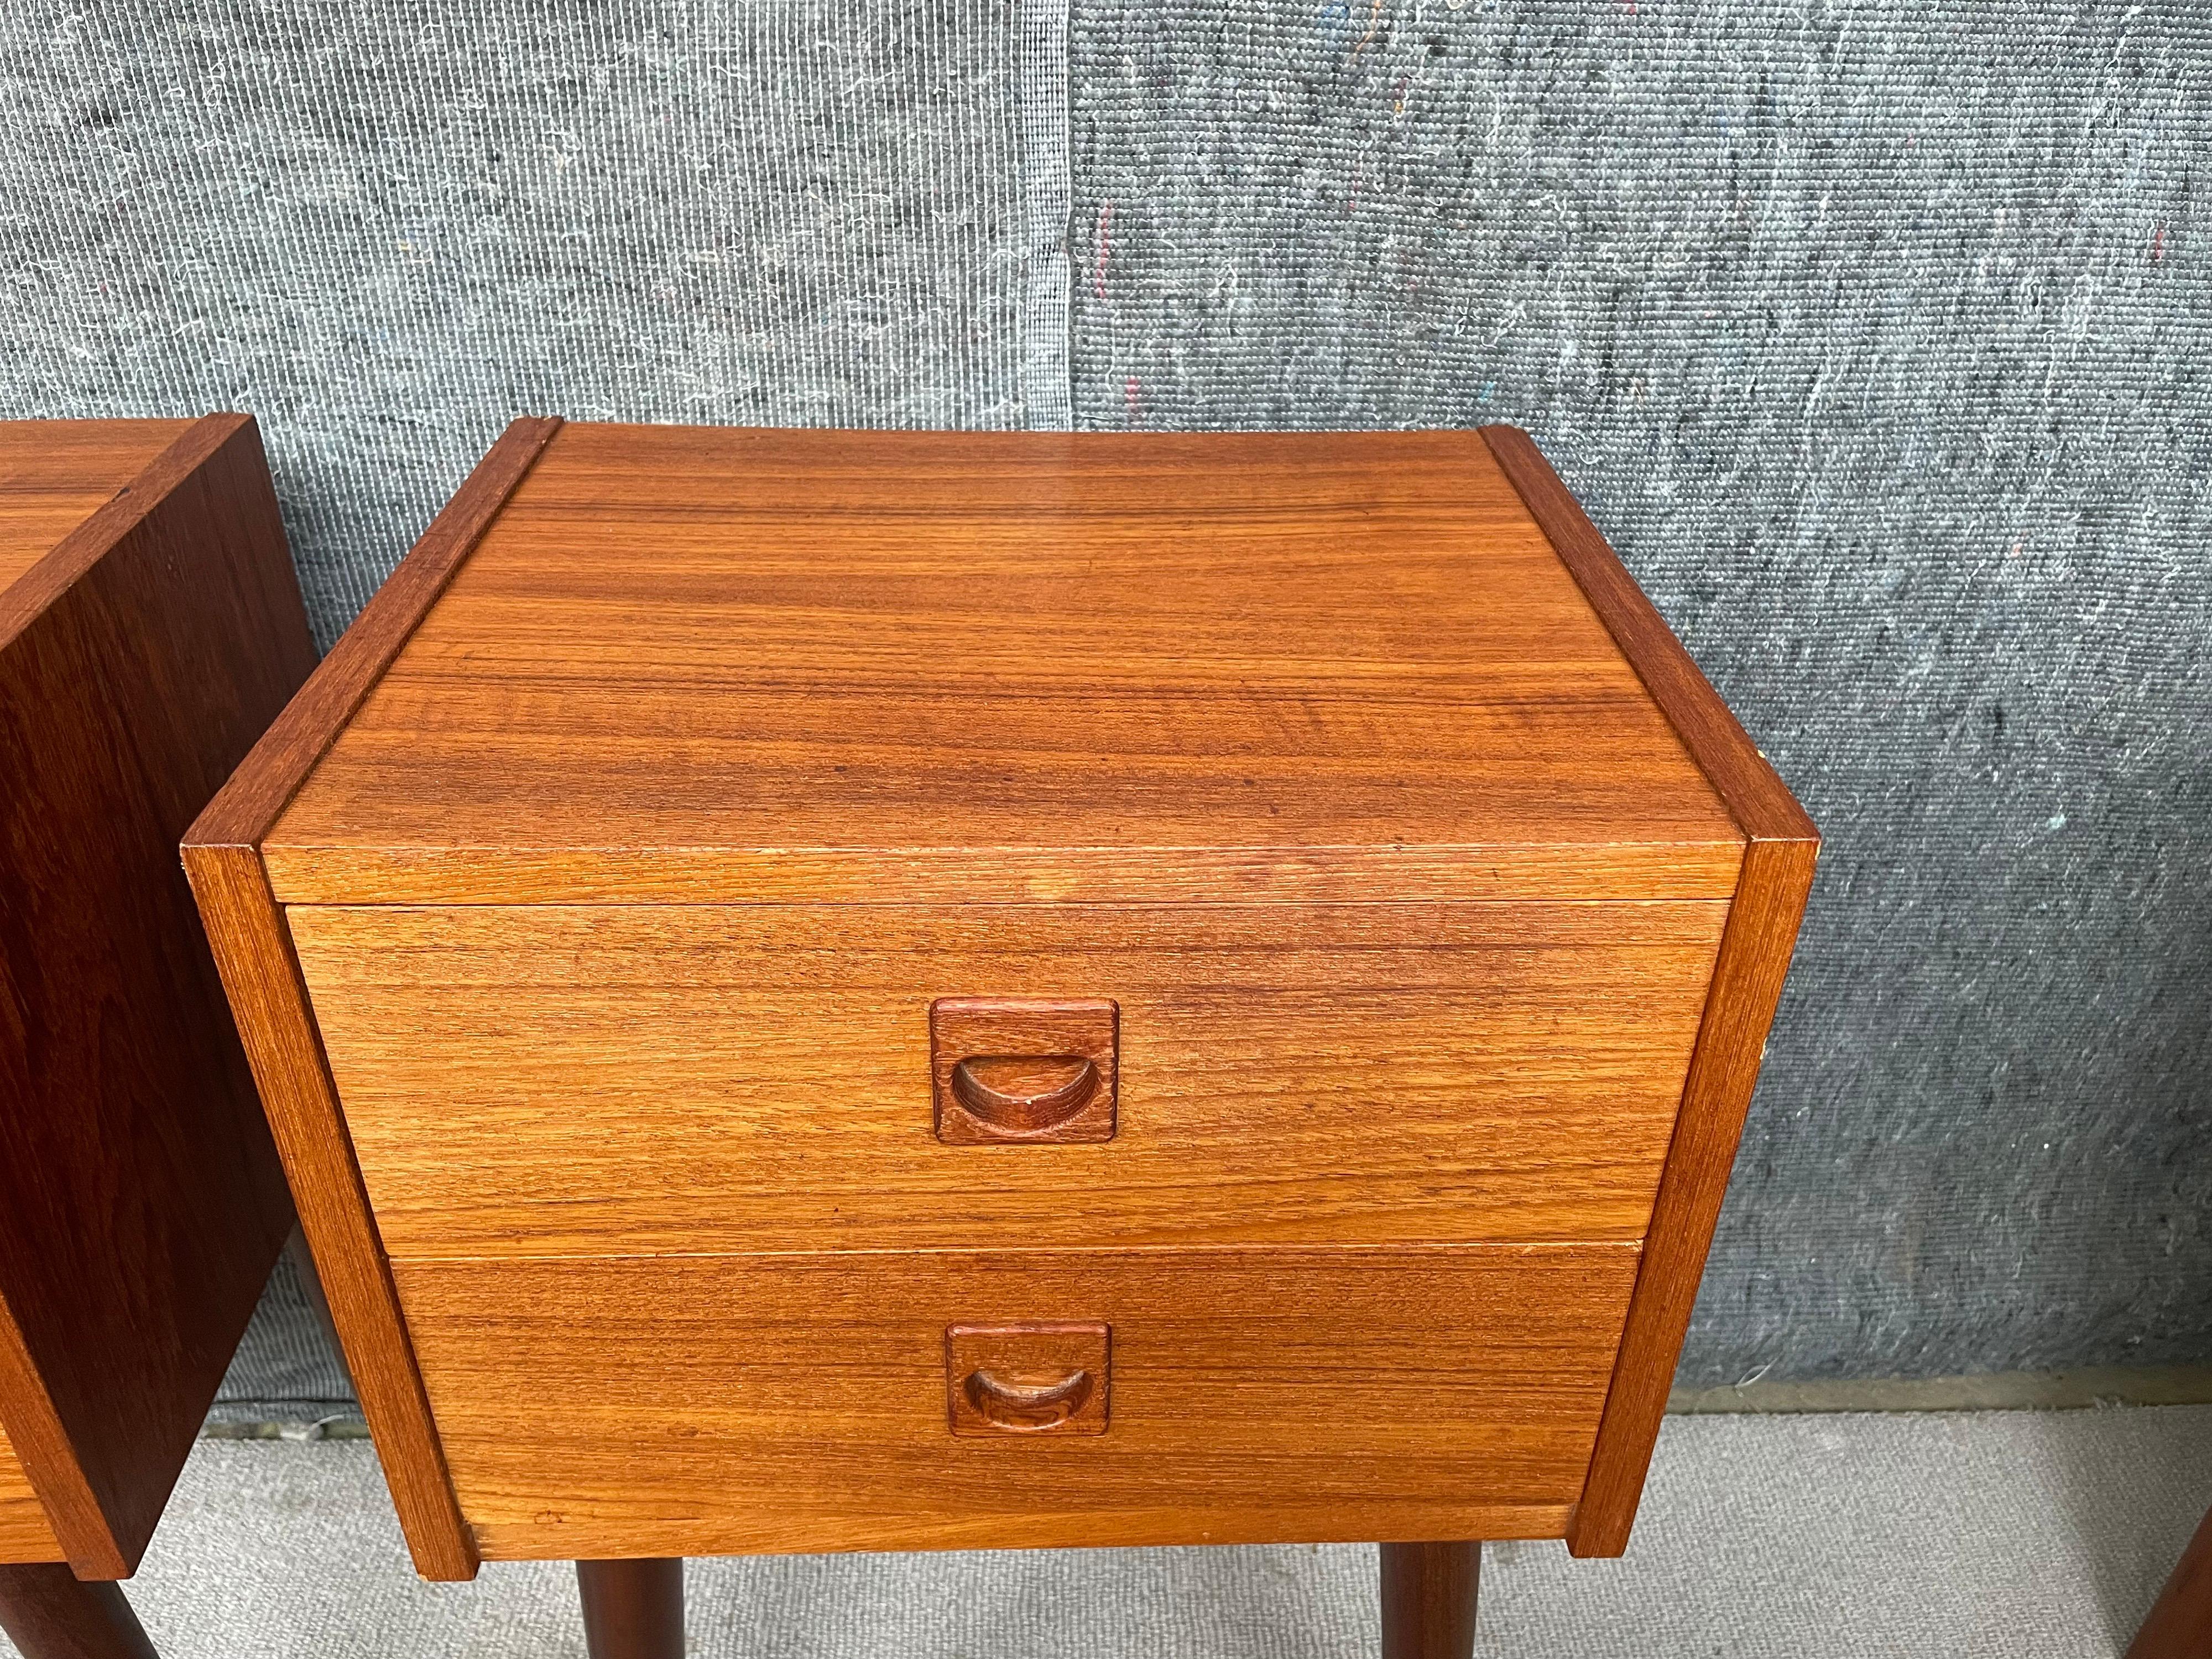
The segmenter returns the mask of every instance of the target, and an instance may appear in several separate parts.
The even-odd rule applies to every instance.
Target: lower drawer
[[[0,1427],[0,1564],[57,1561],[64,1558],[42,1506],[5,1434],[4,1427]]]
[[[1635,1244],[1383,1248],[1354,1250],[1239,1249],[394,1261],[392,1269],[463,1513],[487,1559],[1560,1535],[1583,1482],[1638,1257]],[[1070,1432],[1036,1431],[1049,1409],[952,1427],[969,1359],[948,1328],[1055,1322],[1103,1375]],[[1054,1378],[1025,1374],[1016,1354],[1005,1382],[1046,1396]]]

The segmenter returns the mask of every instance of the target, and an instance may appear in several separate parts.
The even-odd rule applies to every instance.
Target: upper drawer
[[[1693,902],[1643,904],[1257,907],[293,907],[289,919],[384,1244],[395,1257],[1226,1243],[1259,1240],[1340,1243],[1638,1238],[1650,1213],[1728,907]],[[1120,1004],[1119,1127],[1111,1141],[1075,1145],[948,1146],[933,1133],[928,1007],[934,998],[965,995],[1109,998]]]

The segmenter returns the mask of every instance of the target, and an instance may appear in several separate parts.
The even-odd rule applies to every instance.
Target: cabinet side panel
[[[1481,434],[1515,488],[1748,842],[1670,1147],[1590,1476],[1567,1540],[1577,1556],[1617,1555],[1624,1552],[1809,890],[1820,840],[1814,824],[1526,432],[1492,426]]]
[[[187,846],[185,860],[262,1098],[297,1199],[300,1218],[418,1571],[429,1579],[465,1580],[476,1575],[477,1553],[462,1524],[386,1262],[283,921],[252,848]]]
[[[419,1571],[434,1579],[470,1579],[477,1571],[477,1554],[459,1519],[386,1266],[282,912],[270,893],[259,849],[264,836],[379,679],[560,425],[556,419],[515,421],[185,835],[182,857],[299,1208],[302,1223]]]
[[[0,1096],[15,1103],[0,1117],[0,1285],[39,1389],[10,1386],[6,1405],[30,1479],[42,1490],[70,1563],[83,1577],[127,1574],[149,1537],[292,1221],[289,1198],[175,854],[177,839],[309,669],[313,651],[257,434],[241,416],[203,421],[134,486],[137,516],[0,651]]]
[[[1578,1556],[1614,1556],[1625,1552],[1776,1009],[1811,884],[1818,844],[1808,842],[1754,842],[1747,854],[1743,884],[1731,911],[1660,1189],[1589,1477],[1567,1541]]]

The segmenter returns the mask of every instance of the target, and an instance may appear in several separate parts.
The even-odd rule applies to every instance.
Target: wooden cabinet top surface
[[[280,901],[768,898],[1722,897],[1733,890],[1747,836],[1479,433],[1081,435],[805,432],[566,424],[551,435],[346,720],[262,843]]]
[[[135,479],[151,461],[188,429],[191,422],[178,421],[0,422],[0,618],[8,615],[4,595],[67,535]]]

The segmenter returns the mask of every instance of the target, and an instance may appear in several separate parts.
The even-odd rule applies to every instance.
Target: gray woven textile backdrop
[[[1014,0],[243,0],[76,5],[18,0],[0,21],[0,414],[70,416],[244,408],[259,416],[319,639],[327,646],[513,415],[785,425],[1020,427],[1033,384],[1065,423],[1065,340],[1040,362],[1024,361],[1028,225],[1017,82],[1024,40]]]
[[[2212,233],[2204,206],[2212,21],[2185,5],[1686,4],[1669,0],[1316,0],[1236,8],[1173,0],[751,1],[17,3],[0,15],[0,415],[117,415],[243,406],[259,415],[320,638],[334,636],[511,414],[855,426],[1529,425],[1830,835],[1830,848],[1693,1333],[1686,1382],[2212,1358]],[[282,1269],[227,1388],[232,1416],[337,1398],[344,1387]]]
[[[1460,425],[1504,420],[1529,427],[1828,835],[1821,876],[1700,1302],[1682,1380],[1917,1374],[2212,1357],[2212,14],[2190,5],[1679,4],[1668,0],[1328,0],[1280,7],[1082,0],[1072,37],[1075,415],[1086,427]]]

